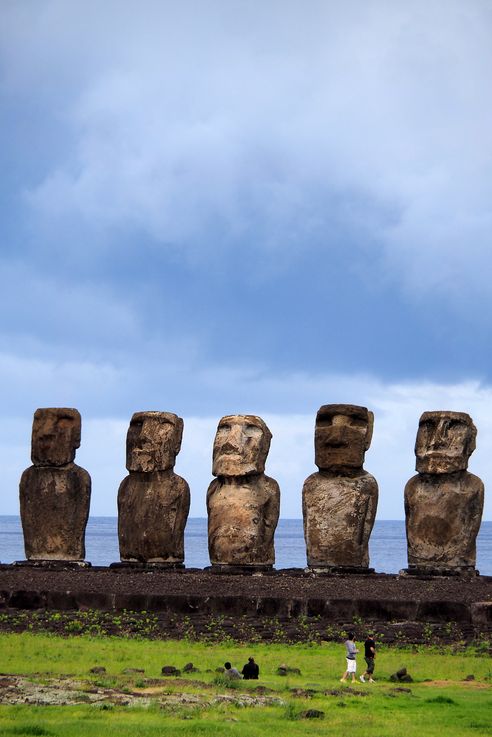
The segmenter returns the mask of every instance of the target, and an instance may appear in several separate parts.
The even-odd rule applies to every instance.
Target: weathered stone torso
[[[20,507],[26,557],[33,560],[83,560],[85,556],[85,530],[89,514],[91,490],[91,479],[86,470],[73,463],[60,467],[42,466],[44,467],[31,466],[23,472],[20,484]]]
[[[274,533],[278,522],[280,502],[280,491],[276,481],[263,474],[250,476],[215,479],[210,485],[207,494],[209,554],[213,565],[270,565],[275,562],[274,541]]]
[[[303,514],[308,566],[328,566],[367,567],[369,562],[368,544],[375,518],[378,496],[378,487],[375,478],[365,471],[348,476],[339,475],[333,472],[323,471],[311,475],[306,479],[303,489]]]
[[[459,471],[454,473],[442,474],[417,474],[409,480],[405,488],[405,507],[409,565],[421,568],[437,568],[454,569],[474,567],[476,560],[476,537],[480,527],[484,498],[484,486],[480,478],[466,471]]]
[[[171,470],[148,473],[132,472],[122,481],[118,493],[118,527],[120,554],[122,561],[182,563],[184,559],[184,532],[190,505],[190,492],[187,482]]]

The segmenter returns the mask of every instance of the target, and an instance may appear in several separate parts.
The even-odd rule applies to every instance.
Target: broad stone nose
[[[138,441],[138,445],[143,446],[153,442],[155,435],[152,423],[144,421],[141,428],[139,435]]]
[[[242,447],[243,443],[243,431],[242,426],[238,425],[232,425],[227,434],[226,439],[222,446],[222,450],[238,450]]]
[[[449,421],[445,419],[441,419],[436,426],[435,431],[432,435],[429,444],[430,448],[435,450],[444,447],[448,444],[448,439]]]

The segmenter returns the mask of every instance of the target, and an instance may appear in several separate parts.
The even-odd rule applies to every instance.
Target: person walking
[[[355,635],[352,631],[348,633],[348,638],[345,643],[346,651],[346,670],[339,682],[345,682],[350,673],[352,677],[352,683],[356,683],[356,654],[359,652],[356,647],[355,640]]]
[[[367,637],[364,643],[364,657],[366,664],[366,670],[360,677],[361,682],[365,682],[367,676],[369,682],[372,683],[374,682],[373,676],[374,670],[374,665],[376,654],[376,644],[372,633],[368,633]]]

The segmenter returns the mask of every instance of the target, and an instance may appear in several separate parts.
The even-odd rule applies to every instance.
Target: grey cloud
[[[409,295],[434,289],[445,292],[466,278],[470,291],[486,289],[476,262],[490,263],[487,235],[490,224],[492,103],[488,94],[492,16],[484,2],[394,4],[389,2],[332,4],[270,3],[255,8],[245,3],[149,3],[146,15],[133,2],[76,4],[55,2],[9,8],[3,54],[6,80],[28,95],[44,96],[41,79],[61,79],[56,115],[73,134],[73,149],[61,164],[56,158],[40,184],[26,192],[27,203],[50,226],[67,217],[111,239],[113,227],[133,227],[166,245],[177,243],[184,252],[214,249],[204,245],[204,232],[234,247],[246,237],[262,248],[292,254],[315,240],[329,250],[334,200],[340,229],[357,236],[361,249],[368,248],[408,290]],[[25,27],[26,13],[36,16],[35,31]]]

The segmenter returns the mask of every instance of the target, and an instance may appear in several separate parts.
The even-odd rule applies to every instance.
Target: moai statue
[[[187,482],[173,471],[177,455],[181,447],[183,420],[173,413],[151,411],[133,413],[127,435],[126,454],[126,464],[129,474],[121,483],[118,493],[118,526],[120,557],[123,562],[153,564],[172,567],[183,567],[184,555],[184,531],[188,516],[190,503],[190,491]]]
[[[274,533],[278,522],[280,503],[280,490],[277,482],[265,475],[264,471],[272,434],[261,417],[250,415],[230,415],[222,418],[219,423],[214,443],[212,472],[217,478],[211,482],[207,494],[209,555],[213,567],[217,570],[229,567],[239,567],[243,569],[270,569],[275,562]]]
[[[82,564],[85,557],[85,531],[89,513],[91,490],[91,480],[87,471],[74,463],[76,449],[80,446],[81,432],[81,417],[77,409],[61,408],[36,409],[33,422],[31,459],[34,464],[23,472],[20,483],[20,508],[26,556],[29,561],[76,561]]]
[[[365,452],[370,446],[373,428],[373,414],[364,407],[341,404],[321,406],[317,414],[315,430],[315,463],[320,470],[307,478],[303,487],[303,516],[308,566],[315,569],[338,569],[348,572],[367,572],[369,563],[368,543],[375,519],[378,499],[378,486],[374,477],[363,469]]]
[[[480,527],[484,498],[484,487],[481,479],[466,470],[469,458],[476,446],[476,429],[470,416],[466,413],[445,411],[423,412],[420,419],[415,448],[417,474],[408,481],[404,490],[409,572],[450,573],[474,572],[476,560],[476,538]]]

